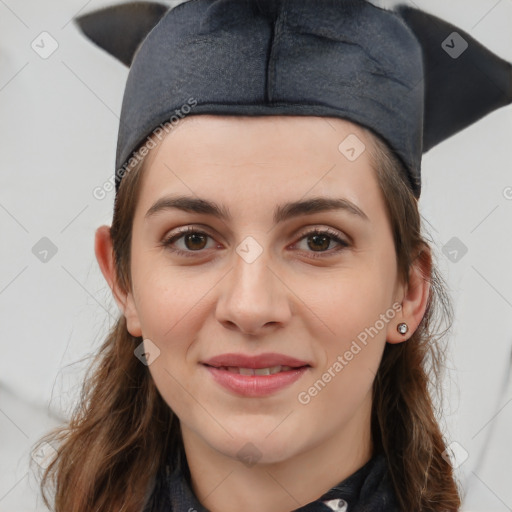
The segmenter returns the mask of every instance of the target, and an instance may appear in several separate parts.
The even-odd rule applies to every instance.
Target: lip
[[[306,361],[300,360],[283,354],[275,353],[265,353],[254,356],[236,353],[226,353],[211,358],[201,363],[214,367],[227,366],[238,367],[255,369],[281,365],[297,368],[304,366],[312,366]]]
[[[291,385],[303,376],[312,367],[309,363],[286,355],[275,353],[267,353],[254,356],[239,354],[223,354],[209,359],[201,363],[208,371],[215,381],[226,389],[238,395],[249,397],[262,397],[275,393]],[[263,368],[279,365],[292,367],[292,369],[269,375],[244,375],[231,372],[224,368],[228,366],[254,369]]]
[[[283,389],[296,381],[309,370],[310,366],[306,366],[270,375],[245,375],[234,373],[224,369],[216,367],[204,365],[216,382],[228,390],[240,395],[248,397],[260,397],[269,395]]]

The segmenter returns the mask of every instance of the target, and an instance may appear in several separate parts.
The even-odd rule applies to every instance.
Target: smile
[[[223,388],[239,396],[250,397],[262,397],[277,393],[282,390],[291,385],[303,376],[310,368],[310,366],[293,367],[281,365],[261,368],[250,368],[227,366],[211,366],[206,364],[202,366],[208,370],[214,382],[218,384]]]
[[[272,375],[281,372],[288,371],[292,370],[292,367],[283,365],[279,365],[270,367],[262,368],[246,368],[231,366],[227,366],[219,367],[219,369],[225,370],[234,373],[238,373],[242,375]]]

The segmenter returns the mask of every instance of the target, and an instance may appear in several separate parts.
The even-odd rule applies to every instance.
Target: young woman
[[[130,67],[121,117],[116,166],[116,198],[112,225],[98,228],[94,245],[98,263],[122,313],[110,332],[85,383],[82,398],[69,424],[40,441],[53,441],[57,454],[47,468],[41,486],[53,483],[55,511],[291,511],[459,511],[461,491],[455,481],[433,391],[440,382],[443,354],[442,337],[451,321],[450,302],[423,232],[418,209],[421,153],[512,98],[486,90],[486,80],[510,80],[510,68],[463,33],[448,46],[432,53],[428,42],[454,27],[416,10],[385,11],[363,1],[189,1],[169,10],[154,4],[132,4],[94,13],[80,20],[84,32]],[[485,55],[486,76],[455,98],[448,95],[453,84],[433,79],[443,65],[441,50],[461,74],[452,79],[464,81]],[[118,19],[125,25],[121,42],[110,39]],[[472,61],[457,60],[466,50]]]

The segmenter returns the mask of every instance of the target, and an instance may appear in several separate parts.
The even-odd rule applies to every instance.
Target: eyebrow
[[[273,218],[274,224],[282,222],[301,215],[308,215],[321,212],[337,210],[347,212],[365,221],[369,221],[368,217],[361,209],[348,199],[342,198],[315,197],[310,199],[290,202],[279,205],[275,208]],[[228,221],[232,218],[228,209],[212,201],[191,196],[164,196],[156,201],[149,209],[144,216],[146,220],[151,217],[162,211],[176,209],[192,213],[211,215],[224,221]]]

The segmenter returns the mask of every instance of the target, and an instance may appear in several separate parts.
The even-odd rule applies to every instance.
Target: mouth
[[[208,372],[213,383],[219,385],[223,390],[239,397],[250,398],[264,397],[271,395],[275,395],[289,387],[303,376],[308,373],[311,368],[309,364],[301,366],[277,365],[260,368],[248,368],[241,366],[215,366],[203,363],[202,365]]]
[[[274,353],[265,353],[254,355],[239,353],[228,353],[215,356],[201,362],[206,365],[219,368],[233,369],[237,372],[239,368],[244,371],[248,370],[269,371],[262,375],[276,373],[283,370],[281,368],[299,368],[305,366],[311,366],[308,361],[295,358],[284,354]]]
[[[232,373],[237,374],[248,376],[258,376],[273,375],[284,372],[288,372],[294,370],[302,368],[309,367],[309,365],[302,365],[304,366],[295,367],[284,365],[279,365],[261,368],[248,368],[232,366],[216,366],[205,364],[207,366]]]

